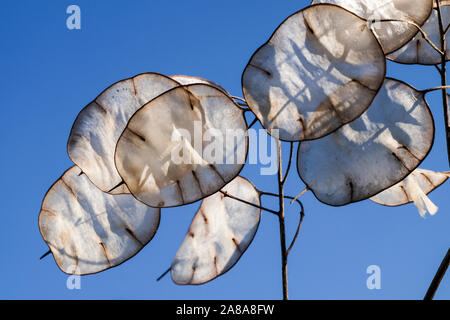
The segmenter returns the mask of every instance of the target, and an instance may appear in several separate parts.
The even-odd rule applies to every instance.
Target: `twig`
[[[157,282],[161,280],[163,278],[171,271],[171,267],[169,267],[161,276],[156,279]]]
[[[286,253],[288,257],[298,237],[302,224],[304,217],[304,210],[302,205],[302,208],[300,212],[300,217],[298,226],[296,232],[292,241],[289,247]]]
[[[286,173],[282,181],[283,186],[285,184],[290,171],[291,165],[292,164],[293,148],[294,143],[292,142],[290,142],[290,152],[288,164],[286,171]]]
[[[41,256],[40,259],[41,260],[47,256],[47,255],[51,254],[51,250],[48,251]]]
[[[288,199],[292,199],[291,203],[292,205],[295,201],[299,204],[300,208],[300,218],[298,226],[296,232],[292,241],[289,247],[286,252],[287,257],[288,256],[290,252],[298,237],[301,227],[304,217],[304,208],[302,202],[300,202],[297,198],[290,196],[285,195],[284,198]],[[267,192],[263,192],[260,194],[271,196],[278,197],[279,195],[273,193]]]
[[[450,249],[449,249],[440,266],[430,285],[428,290],[424,298],[424,300],[431,300],[433,299],[440,284],[449,266],[450,262]]]
[[[288,286],[287,263],[286,236],[285,227],[284,197],[283,173],[282,162],[281,141],[278,140],[277,143],[278,165],[278,169],[279,205],[279,213],[278,213],[280,233],[281,254],[282,270],[282,280],[283,300],[288,300]]]
[[[292,199],[291,204],[294,204],[292,203],[297,202],[300,206],[302,209],[303,205],[299,200],[292,196],[284,195],[284,198],[287,199]],[[277,197],[278,199],[279,195],[274,193],[262,191],[261,193],[262,195],[266,195],[276,197]]]
[[[293,199],[291,202],[291,205],[294,201],[298,201],[298,199],[303,195],[310,190],[307,186],[303,191],[302,191],[294,198]]]
[[[224,196],[232,199],[246,204],[257,208],[274,214],[276,215],[280,214],[277,211],[266,208],[255,204],[250,202],[243,199],[241,199],[231,195],[224,191],[220,191]]]
[[[438,65],[434,65],[434,66],[437,70],[440,74],[441,73],[441,69],[440,68]]]
[[[441,90],[450,89],[450,86],[448,85],[446,86],[440,86],[431,88],[424,90],[421,91],[425,94],[433,91]]]
[[[439,0],[436,0],[437,9],[438,13],[438,19],[440,35],[440,43],[442,51],[441,54],[441,66],[440,70],[441,80],[441,86],[444,87],[442,90],[443,109],[444,113],[445,129],[447,145],[447,153],[449,164],[450,166],[450,133],[449,114],[448,116],[449,109],[446,86],[447,87],[446,62],[446,56],[445,52],[447,44],[446,41],[446,37],[444,31],[443,19],[442,12]]]

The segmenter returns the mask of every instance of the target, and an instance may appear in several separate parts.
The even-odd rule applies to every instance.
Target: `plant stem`
[[[239,198],[229,194],[227,192],[221,191],[220,191],[224,196],[237,201],[241,202],[259,209],[265,211],[278,215],[278,212],[274,210],[269,209],[259,205],[257,205],[248,201]]]
[[[440,5],[439,0],[436,0],[438,15],[438,19],[440,34],[441,58],[441,66],[440,70],[441,80],[441,86],[445,88],[442,89],[442,94],[444,113],[445,127],[447,146],[447,152],[449,164],[450,166],[450,127],[448,115],[449,109],[446,85],[447,87],[446,62],[446,46],[447,46],[445,33],[445,28],[443,24],[442,10]]]
[[[440,266],[435,276],[432,281],[428,290],[424,298],[424,300],[432,300],[450,264],[450,249],[449,249]]]
[[[286,253],[288,257],[297,239],[300,232],[301,227],[303,222],[304,216],[305,215],[304,212],[303,206],[301,206],[300,216],[298,226],[296,232],[290,245]]]
[[[284,198],[284,184],[282,162],[281,140],[277,140],[278,167],[278,171],[279,203],[279,212],[278,214],[280,231],[280,235],[282,271],[283,300],[288,300],[288,287],[287,264],[287,257],[286,240],[285,221]]]

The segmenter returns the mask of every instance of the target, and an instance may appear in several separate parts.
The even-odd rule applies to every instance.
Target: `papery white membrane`
[[[379,22],[382,20],[389,20],[389,19],[410,21],[420,26],[424,24],[431,12],[434,0],[313,0],[312,4],[328,3],[340,6],[371,22],[371,30],[375,33],[381,44],[385,53],[388,54],[400,48],[414,37],[418,30],[413,24],[402,22]]]
[[[437,65],[441,63],[441,56],[424,38],[420,31],[414,38],[401,48],[388,55],[389,59],[395,62],[409,64]],[[434,9],[430,17],[422,28],[427,35],[430,41],[440,49],[440,32],[438,14],[437,9]],[[442,6],[441,9],[444,27],[450,24],[450,6]],[[450,52],[449,48],[450,38],[450,32],[447,32],[446,39],[447,46],[445,51],[447,60],[450,60]]]
[[[438,211],[438,207],[431,202],[427,195],[447,181],[449,174],[448,172],[437,172],[421,169],[417,169],[403,180],[395,185],[371,198],[371,200],[379,204],[387,206],[399,206],[413,202],[417,207],[421,216],[425,217],[427,210],[432,216]]]
[[[237,176],[244,165],[248,149],[247,127],[243,110],[238,107],[231,98],[217,88],[203,84],[195,84],[173,89],[153,100],[142,108],[132,117],[118,143],[115,156],[117,169],[130,190],[136,198],[153,207],[168,207],[177,206],[197,201],[216,192]],[[214,136],[209,142],[205,137],[204,132],[212,132],[219,138],[225,140],[224,145],[217,152],[224,150],[217,161],[210,161],[204,153],[215,141]],[[236,139],[226,139],[227,132],[240,133]],[[204,138],[196,136],[196,127],[200,130]],[[182,154],[183,161],[177,157]]]
[[[172,278],[175,283],[184,285],[201,284],[212,280],[226,272],[234,266],[253,240],[260,222],[261,210],[257,208],[226,196],[219,192],[209,197],[204,199],[192,222],[188,232],[175,257],[171,267]],[[249,181],[241,177],[237,177],[222,190],[228,194],[259,206],[260,202],[260,194]]]
[[[431,148],[434,140],[434,121],[423,94],[404,83],[394,79],[386,79],[385,83],[371,106],[360,118],[344,126],[337,131],[321,139],[301,143],[298,152],[298,169],[301,178],[312,191],[319,200],[327,204],[338,206],[366,199],[388,188],[402,180],[418,166],[427,155]]]
[[[81,111],[73,125],[68,142],[68,152],[70,157],[83,171],[95,185],[103,191],[114,194],[129,193],[125,185],[115,188],[122,180],[117,171],[114,162],[114,154],[117,142],[132,115],[141,107],[164,92],[180,85],[178,82],[160,74],[152,73],[146,73],[116,83],[107,89],[91,103]]]
[[[277,138],[287,141],[295,141],[316,139],[325,136],[361,115],[369,106],[383,82],[386,68],[385,56],[379,43],[368,27],[366,21],[339,7],[332,5],[317,5],[305,9],[292,15],[280,25],[268,42],[258,49],[249,62],[243,74],[242,81],[244,96],[249,106],[270,135],[274,129],[280,130]]]
[[[94,186],[87,177],[78,167],[74,166],[65,173],[48,191],[43,201],[39,217],[39,225],[42,236],[50,248],[57,264],[63,272],[71,274],[90,274],[99,272],[118,265],[132,257],[144,247],[153,237],[158,229],[160,218],[160,209],[149,207],[136,200],[131,194],[111,195],[103,192]]]

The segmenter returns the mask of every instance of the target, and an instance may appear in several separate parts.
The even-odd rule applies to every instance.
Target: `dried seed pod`
[[[175,283],[185,285],[202,284],[212,280],[230,270],[237,262],[253,240],[259,225],[261,213],[260,209],[227,197],[223,193],[219,192],[204,199],[196,215],[182,244],[177,252],[171,267],[172,278]],[[224,192],[259,206],[260,202],[260,194],[249,181],[241,177],[237,177],[224,188]]]
[[[223,87],[216,83],[212,81],[199,77],[183,75],[174,75],[169,77],[182,85],[201,84],[205,84],[213,86],[219,89],[228,95],[230,94]]]
[[[248,104],[268,133],[282,140],[289,141],[311,140],[325,136],[358,117],[368,108],[382,84],[385,76],[386,62],[381,46],[367,26],[367,22],[346,10],[334,5],[315,5],[307,8],[292,15],[280,25],[267,43],[257,50],[250,60],[242,76],[243,93]],[[280,131],[277,137],[275,129]]]
[[[162,75],[154,73],[147,73],[117,82],[108,88],[91,103],[82,110],[75,121],[72,128],[68,142],[68,153],[70,157],[100,190],[114,194],[129,193],[128,189],[123,185],[113,190],[122,180],[117,171],[114,164],[114,154],[117,142],[132,115],[145,104],[162,93],[179,85],[176,81]]]
[[[216,192],[237,176],[245,163],[248,146],[247,127],[243,110],[239,108],[231,98],[215,87],[203,84],[195,84],[172,89],[153,100],[142,108],[132,117],[118,142],[115,157],[118,171],[131,192],[137,199],[153,207],[172,207],[195,202]]]
[[[339,206],[363,200],[373,196],[401,181],[419,165],[427,155],[433,145],[434,137],[434,122],[423,92],[418,91],[406,84],[394,79],[386,79],[382,88],[369,109],[358,119],[344,126],[334,133],[322,139],[301,143],[298,152],[298,169],[300,177],[320,201],[330,205]]]
[[[398,63],[411,64],[434,65],[441,63],[441,56],[424,38],[420,31],[411,41],[401,48],[388,55],[388,59]],[[434,9],[431,15],[422,28],[427,35],[430,41],[440,48],[440,32],[438,14],[437,9]],[[450,5],[445,6],[441,6],[442,16],[444,27],[450,24]],[[450,54],[449,45],[450,41],[449,32],[445,35],[447,40],[446,57],[447,61],[450,60]]]
[[[328,3],[337,5],[346,9],[371,22],[371,28],[379,40],[385,53],[388,54],[400,48],[412,39],[418,31],[414,24],[423,25],[431,13],[434,0],[313,0],[311,4]],[[412,22],[413,24],[405,22],[381,22],[381,20],[403,20]]]
[[[39,225],[41,234],[49,247],[59,268],[65,273],[82,275],[96,273],[121,264],[135,255],[152,239],[158,229],[160,218],[160,209],[147,207],[128,194],[112,195],[103,192],[94,186],[78,167],[74,166],[66,172],[49,190],[44,198],[39,216]]]
[[[417,207],[421,216],[425,217],[427,210],[432,216],[438,211],[438,207],[426,196],[449,179],[450,174],[447,172],[444,173],[421,169],[417,169],[403,180],[395,185],[371,198],[371,200],[379,204],[387,206],[399,206],[413,202]]]

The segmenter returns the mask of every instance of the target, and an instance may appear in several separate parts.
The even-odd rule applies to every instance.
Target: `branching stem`
[[[439,0],[436,0],[437,9],[438,15],[438,19],[440,35],[441,57],[441,64],[440,71],[442,91],[443,107],[445,125],[445,129],[447,145],[447,153],[449,164],[450,166],[450,131],[449,114],[448,116],[449,109],[447,93],[447,88],[448,88],[447,84],[446,65],[446,47],[447,49],[446,37],[444,28],[442,12]]]
[[[427,89],[422,91],[424,94],[434,91],[441,90],[450,89],[450,86],[448,85],[446,86],[440,86]]]
[[[305,215],[304,212],[303,205],[300,212],[300,217],[296,232],[290,245],[286,253],[288,257],[297,239],[303,222],[304,216]]]
[[[284,181],[283,176],[282,157],[281,142],[279,139],[277,142],[278,166],[278,170],[279,208],[278,219],[279,217],[280,238],[281,252],[282,282],[283,300],[288,300],[288,285],[287,262],[286,235],[285,226],[285,221],[284,198]]]
[[[224,191],[220,191],[224,196],[237,201],[241,202],[259,209],[265,211],[278,215],[278,212],[274,210],[260,206],[248,201],[239,198],[229,194],[228,193]]]
[[[449,249],[440,266],[430,285],[430,286],[424,298],[424,300],[431,300],[433,299],[442,280],[449,266],[450,262],[450,249]]]

